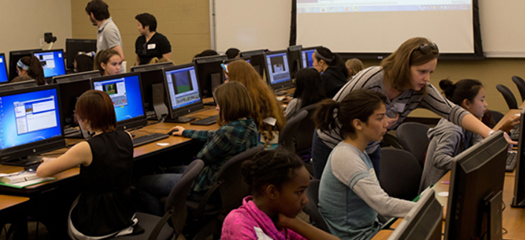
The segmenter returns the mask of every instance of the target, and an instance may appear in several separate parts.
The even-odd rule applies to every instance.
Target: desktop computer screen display
[[[218,87],[223,81],[222,76],[223,70],[221,66],[224,60],[228,59],[226,55],[215,55],[217,56],[200,57],[194,59],[198,82],[201,89],[201,94],[203,98],[212,97],[213,92],[214,88]]]
[[[419,200],[414,208],[404,217],[402,221],[388,239],[389,240],[441,240],[442,232],[442,224],[443,208],[437,199],[436,199],[434,190],[430,189],[427,189],[422,192]]]
[[[74,61],[77,55],[92,52],[96,52],[97,48],[96,44],[98,40],[94,39],[66,39],[66,52],[67,68],[72,69],[74,68]]]
[[[165,84],[169,101],[169,108],[171,111],[172,118],[175,119],[190,112],[203,108],[202,102],[199,91],[199,85],[197,79],[196,72],[193,64],[183,65],[164,69]]]
[[[5,56],[3,53],[0,53],[0,83],[8,82],[9,80],[7,72],[7,66]]]
[[[11,80],[18,76],[17,67],[17,62],[18,62],[20,58],[27,56],[32,56],[32,53],[38,51],[43,51],[40,49],[31,49],[29,50],[23,50],[11,51],[9,57],[9,79]]]
[[[56,86],[45,86],[43,87],[37,87],[21,90],[16,90],[9,92],[0,93],[0,110],[1,114],[0,121],[0,150],[1,160],[8,160],[36,153],[38,148],[47,148],[53,146],[44,146],[55,141],[64,143],[60,118],[59,105],[59,95]],[[62,148],[65,144],[60,145]]]
[[[63,52],[60,48],[59,50],[50,50],[33,52],[33,55],[40,60],[42,67],[44,71],[44,78],[50,78],[56,76],[64,75],[66,73],[65,68],[64,56]]]
[[[502,131],[498,131],[453,158],[446,218],[445,239],[449,240],[456,239],[497,239],[502,237],[502,195],[505,176],[505,169],[508,144]]]
[[[147,121],[143,105],[143,99],[141,91],[140,78],[138,73],[125,73],[127,74],[122,74],[92,79],[92,83],[93,89],[105,92],[109,95],[115,108],[116,119],[118,123],[118,127],[121,129],[126,129],[147,124]]]
[[[524,158],[525,160],[525,141],[524,136],[525,126],[525,107],[521,111],[520,123],[518,131],[520,131],[519,134],[518,144],[516,169],[515,175],[514,196],[510,206],[514,207],[525,207],[525,163]]]
[[[312,47],[308,48],[305,48],[301,50],[301,56],[302,64],[302,68],[309,68],[313,67],[313,62],[312,55],[314,52],[318,47]]]
[[[288,63],[288,59],[286,51],[278,51],[274,52],[267,52],[265,55],[267,73],[267,77],[268,83],[273,87],[271,88],[277,89],[287,87],[284,85],[293,85],[291,77]]]

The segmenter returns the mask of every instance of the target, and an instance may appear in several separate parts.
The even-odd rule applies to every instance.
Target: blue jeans
[[[166,173],[162,174],[150,175],[140,178],[136,188],[140,189],[140,196],[146,212],[152,214],[159,216],[163,216],[164,212],[164,206],[160,202],[160,198],[167,197],[173,188],[181,178],[182,174],[178,173]]]

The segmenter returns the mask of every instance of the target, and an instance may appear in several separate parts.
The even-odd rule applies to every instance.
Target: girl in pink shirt
[[[305,191],[310,181],[310,177],[301,159],[294,154],[283,150],[268,150],[258,153],[253,159],[244,162],[241,169],[246,182],[251,186],[253,196],[244,197],[242,206],[230,212],[225,219],[222,230],[221,240],[240,239],[252,239],[263,240],[272,239],[277,240],[314,239],[339,239],[295,217],[308,202]]]

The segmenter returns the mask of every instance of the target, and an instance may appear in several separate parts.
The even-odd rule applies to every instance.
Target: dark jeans
[[[327,161],[332,149],[324,143],[322,141],[318,136],[316,130],[313,135],[312,150],[312,163],[314,172],[314,176],[316,179],[320,179],[324,170]],[[380,151],[380,146],[372,153],[368,154],[369,157],[372,163],[378,179],[380,175],[380,160],[381,156]]]

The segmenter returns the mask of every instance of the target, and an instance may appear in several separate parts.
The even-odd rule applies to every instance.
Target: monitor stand
[[[153,84],[151,85],[152,89],[152,98],[153,106],[157,119],[158,120],[162,119],[162,116],[168,114],[168,110],[165,104],[164,97],[164,87],[162,83],[156,83],[158,84]]]
[[[482,227],[482,231],[487,231],[486,235],[488,236],[488,240],[502,240],[502,191],[500,191],[492,196],[492,194],[487,198],[489,198],[486,202],[486,209],[487,217],[486,224],[487,222],[486,228]]]
[[[178,117],[174,119],[167,117],[166,117],[163,122],[172,123],[187,123],[192,121],[196,119],[195,117]]]

